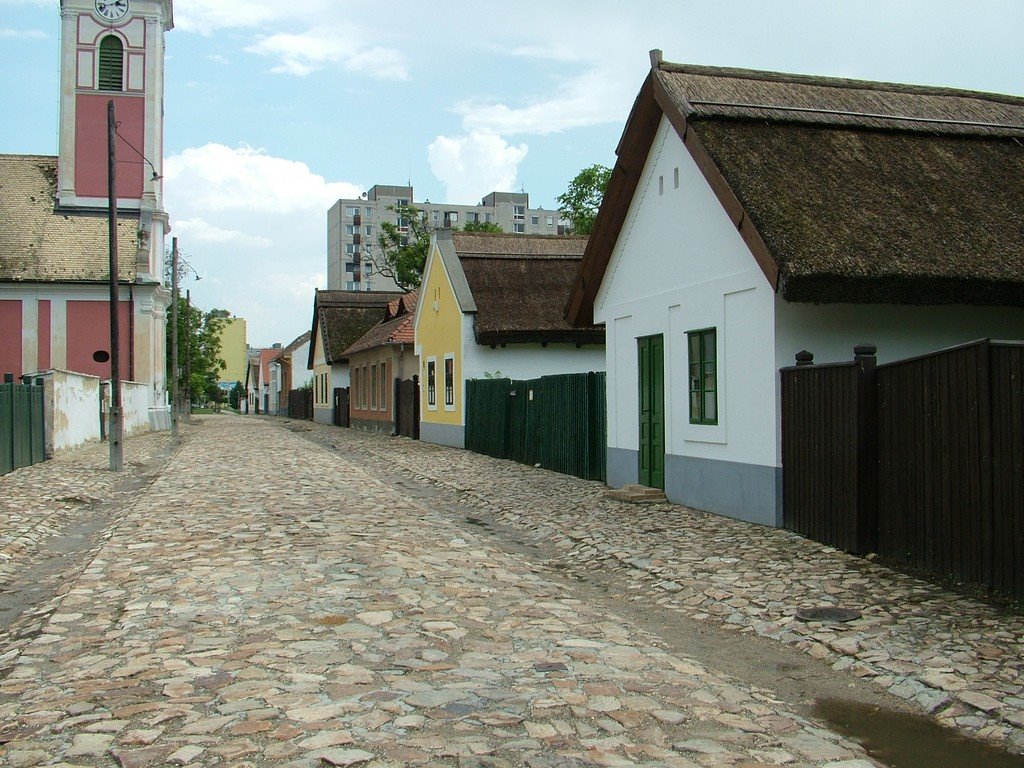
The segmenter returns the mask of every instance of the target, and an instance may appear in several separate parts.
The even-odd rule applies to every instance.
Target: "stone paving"
[[[267,419],[199,418],[156,479],[120,504],[114,522],[79,575],[70,574],[59,595],[33,613],[41,629],[0,664],[0,761],[11,766],[233,766],[408,765],[554,768],[564,766],[818,766],[862,768],[878,765],[855,744],[789,710],[770,693],[716,673],[697,660],[668,652],[656,638],[582,599],[571,582],[489,543],[486,536],[453,527],[450,514],[378,480],[365,466],[371,454],[393,469],[431,462],[465,493],[494,498],[508,476],[479,457],[393,440],[346,434],[344,452],[321,447]],[[0,478],[0,496],[29,517],[46,487],[100,496],[104,488],[74,485],[97,453],[89,451]],[[507,516],[528,514],[525,495],[540,494],[554,507],[604,504],[595,486],[538,472],[529,486],[503,500]],[[566,556],[587,563],[579,553],[602,548],[596,530],[584,517],[566,531]],[[460,486],[483,468],[492,491]],[[37,515],[44,521],[52,503],[43,498]],[[679,589],[662,596],[685,600],[686,586]]]
[[[578,574],[612,568],[622,570],[638,589],[630,600],[657,604],[798,648],[840,670],[871,682],[959,731],[1024,753],[1024,618],[787,532],[738,522],[669,503],[633,505],[609,499],[600,484],[436,445],[301,422],[289,423],[352,456],[361,456],[371,472],[401,471],[448,490],[443,503],[459,502],[560,551],[556,558]],[[839,606],[862,611],[862,618],[845,624],[805,623],[794,618],[798,610],[823,605]]]

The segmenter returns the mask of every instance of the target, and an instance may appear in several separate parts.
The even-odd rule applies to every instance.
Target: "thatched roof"
[[[482,344],[520,342],[597,344],[605,342],[603,328],[594,326],[574,328],[564,319],[563,308],[576,276],[587,241],[587,237],[577,237],[453,232],[451,236],[455,251],[476,307],[475,318],[476,342]]]
[[[362,292],[318,290],[315,295],[311,334],[311,339],[319,331],[327,363],[348,362],[344,351],[377,323],[391,301],[400,298],[404,294],[391,292]],[[308,366],[312,370],[316,344],[310,343]]]
[[[0,281],[35,282],[105,282],[109,275],[108,224],[105,209],[94,212],[64,212],[55,210],[57,158],[52,156],[0,154]],[[139,244],[139,213],[119,212],[118,231],[118,268],[120,281],[130,282],[136,279],[136,255]]]
[[[567,311],[576,323],[590,322],[594,300],[662,115],[668,118],[772,285],[786,300],[798,302],[1024,305],[1024,196],[1019,192],[1024,174],[1024,98],[959,90],[665,63],[654,55],[652,70],[638,97],[617,150],[619,156]]]
[[[383,346],[414,343],[414,324],[417,293],[414,291],[389,303],[383,318],[379,323],[371,328],[343,353],[346,358],[356,353]]]

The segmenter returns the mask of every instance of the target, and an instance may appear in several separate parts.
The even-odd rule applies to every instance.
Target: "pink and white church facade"
[[[120,368],[122,378],[148,384],[150,408],[163,409],[167,400],[165,333],[170,294],[164,283],[165,249],[169,220],[163,208],[162,171],[163,157],[164,34],[173,28],[172,0],[61,0],[60,121],[58,156],[0,155],[0,373],[27,374],[55,368],[107,378],[110,374],[107,194],[107,103],[114,100],[117,124],[117,187],[119,258]]]

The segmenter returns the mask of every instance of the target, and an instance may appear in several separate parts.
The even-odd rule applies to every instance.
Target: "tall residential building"
[[[465,205],[414,201],[413,186],[374,185],[361,199],[339,199],[328,212],[328,290],[363,291],[394,291],[399,289],[392,280],[376,273],[372,258],[380,253],[377,243],[379,225],[383,221],[392,221],[403,231],[409,230],[393,209],[401,205],[411,205],[426,213],[428,223],[433,227],[461,228],[470,222],[498,224],[504,232],[524,234],[561,234],[558,210],[530,208],[528,193],[493,192],[484,197],[478,205]]]
[[[247,365],[247,331],[245,318],[233,317],[225,320],[219,334],[221,343],[220,354],[227,367],[219,373],[219,380],[223,389],[230,389],[237,382],[245,382]]]

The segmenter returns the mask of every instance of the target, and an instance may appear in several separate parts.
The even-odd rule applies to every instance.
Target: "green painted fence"
[[[0,475],[45,460],[45,455],[43,387],[41,383],[35,384],[16,384],[8,373],[0,387]]]
[[[530,380],[492,379],[468,381],[466,389],[466,449],[498,458],[508,459],[587,479],[606,480],[606,376],[602,373],[553,375]]]

